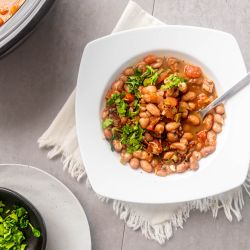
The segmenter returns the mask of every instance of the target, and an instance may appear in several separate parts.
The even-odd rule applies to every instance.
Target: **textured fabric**
[[[144,236],[149,239],[153,239],[161,244],[172,236],[174,229],[181,227],[188,217],[190,211],[196,209],[205,212],[209,210],[212,211],[213,218],[217,216],[218,209],[223,208],[226,216],[231,222],[233,213],[239,221],[241,217],[240,211],[244,203],[242,192],[242,186],[224,194],[218,196],[190,202],[174,204],[153,205],[135,204],[112,200],[97,195],[101,201],[108,202],[115,212],[122,220],[126,221],[127,225],[135,230],[140,229]],[[78,146],[75,125],[75,90],[73,92],[59,113],[46,132],[39,138],[38,142],[40,147],[51,148],[48,154],[49,159],[61,154],[65,171],[67,169],[70,174],[79,181],[85,174],[84,166],[81,160],[80,152]],[[157,25],[166,25],[161,22],[146,12],[134,2],[130,1],[113,31],[114,32],[129,29]],[[245,185],[246,191],[249,187],[249,175]]]

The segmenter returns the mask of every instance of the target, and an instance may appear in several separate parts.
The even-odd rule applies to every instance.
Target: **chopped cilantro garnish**
[[[28,217],[28,213],[26,209],[22,207],[13,206],[13,208],[6,210],[10,212],[3,211],[0,212],[0,249],[3,250],[25,250],[27,247],[26,239],[25,234],[25,230],[28,230],[28,226],[31,229],[33,236],[37,237],[41,237],[41,232],[33,226],[30,222]],[[0,203],[0,207],[4,209],[5,206],[1,200]]]
[[[111,105],[116,104],[117,112],[121,117],[126,116],[128,107],[128,104],[121,98],[123,98],[125,94],[123,93],[120,94],[116,93],[112,95],[110,99],[107,100],[107,105]]]
[[[102,123],[102,128],[104,129],[108,127],[113,124],[113,120],[109,118],[105,119]]]
[[[145,86],[154,85],[156,82],[158,78],[159,74],[157,71],[155,71],[152,67],[148,66],[147,67],[147,71],[143,74],[145,78],[143,81],[143,85]]]
[[[138,123],[138,122],[133,123],[135,124],[129,125],[127,124],[123,126],[122,131],[121,139],[121,143],[127,145],[127,152],[129,153],[133,153],[133,152],[141,149],[143,145],[142,146],[143,135],[144,131]]]
[[[169,77],[164,80],[164,85],[161,86],[161,90],[165,90],[163,91],[170,89],[174,87],[178,87],[181,82],[185,82],[186,80],[184,78],[180,77],[179,76],[175,74],[171,74]]]
[[[116,93],[114,93],[111,97],[111,98],[107,100],[107,105],[113,105],[115,103],[116,99],[120,98],[120,94]]]
[[[158,79],[159,73],[150,66],[146,66],[146,70],[143,74],[141,71],[137,70],[136,70],[134,75],[128,77],[128,79],[126,83],[128,85],[129,89],[129,93],[135,94],[134,95],[138,98],[140,98],[138,88],[143,85],[144,86],[154,85]]]
[[[137,99],[135,99],[133,105],[133,111],[130,111],[129,109],[129,114],[127,114],[131,117],[133,117],[137,115],[137,113],[138,115],[140,111],[140,107],[139,100]]]

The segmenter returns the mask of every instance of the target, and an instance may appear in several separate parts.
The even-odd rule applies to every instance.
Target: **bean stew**
[[[127,68],[118,76],[116,80],[108,90],[105,96],[105,105],[101,115],[103,132],[105,137],[109,142],[112,149],[119,153],[121,157],[121,163],[125,164],[128,163],[134,169],[140,168],[147,172],[153,172],[159,176],[166,176],[173,173],[181,173],[187,170],[196,170],[200,167],[198,161],[202,158],[214,152],[216,148],[216,140],[217,134],[221,132],[224,121],[224,106],[221,104],[207,114],[203,121],[198,115],[196,111],[206,106],[214,100],[217,96],[214,82],[207,78],[200,67],[191,64],[177,58],[152,55],[148,55],[134,65]]]
[[[6,23],[8,19],[12,17],[19,9],[21,6],[25,1],[26,0],[1,0],[0,3],[0,26],[1,26],[5,23]]]

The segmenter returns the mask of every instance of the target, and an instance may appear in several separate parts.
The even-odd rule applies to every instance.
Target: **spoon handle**
[[[250,83],[250,72],[236,84],[224,93],[224,94],[217,98],[212,102],[205,108],[202,110],[203,116],[210,110],[212,109],[225,100],[229,98],[235,94],[239,91],[244,87]]]

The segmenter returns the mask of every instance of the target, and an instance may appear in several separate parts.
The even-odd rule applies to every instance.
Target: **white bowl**
[[[250,90],[249,86],[228,101],[225,106],[226,110],[226,118],[222,133],[218,135],[217,148],[213,154],[201,160],[199,170],[195,172],[190,171],[165,177],[161,177],[132,169],[127,165],[122,165],[119,161],[119,155],[111,151],[108,142],[104,139],[101,128],[100,113],[102,108],[104,95],[112,82],[125,67],[134,63],[140,58],[150,53],[175,56],[201,66],[207,76],[215,81],[219,95],[233,85],[245,75],[246,69],[238,44],[233,36],[224,32],[204,28],[183,26],[162,26],[160,27],[138,29],[117,33],[96,40],[89,43],[84,50],[79,71],[76,100],[76,123],[80,150],[89,180],[95,192],[104,196],[125,201],[141,203],[167,203],[187,201],[210,196],[227,191],[242,184],[247,174],[250,152],[248,145],[249,139],[250,118],[248,110],[250,106]]]

